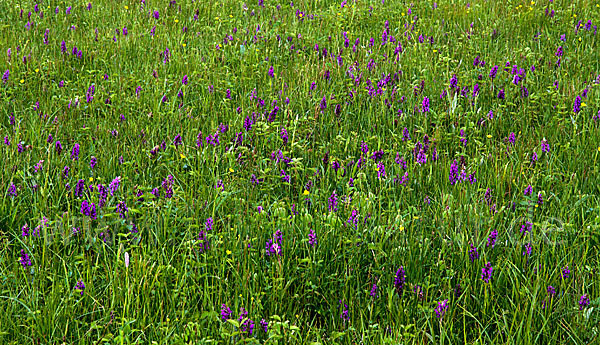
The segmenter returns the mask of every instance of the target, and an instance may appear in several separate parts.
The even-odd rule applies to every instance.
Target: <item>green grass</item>
[[[597,343],[599,330],[600,158],[600,59],[596,28],[600,14],[598,1],[464,2],[349,1],[344,7],[330,0],[282,2],[193,1],[94,1],[89,11],[85,1],[50,1],[42,1],[36,13],[33,0],[0,2],[0,74],[9,69],[8,81],[0,83],[1,110],[0,135],[11,144],[0,143],[0,343],[13,344],[424,344],[503,343],[578,344]],[[451,185],[449,176],[453,162],[477,179]],[[97,184],[107,187],[118,175],[122,180],[101,209]],[[266,244],[279,229],[283,235],[282,254],[266,255]],[[394,287],[395,274],[402,265],[407,279],[401,295]],[[80,212],[83,199],[96,204],[96,220]],[[429,141],[425,164],[416,161],[415,145],[425,145]],[[513,64],[527,73],[518,86],[513,83]],[[487,261],[494,267],[489,284],[480,278]],[[381,43],[386,19],[395,42]],[[229,322],[220,318],[223,303],[233,311]],[[436,306],[448,299],[445,316],[437,318]],[[167,176],[172,176],[173,197],[165,197]],[[328,198],[336,191],[338,210],[330,210]],[[219,145],[210,145],[205,138],[219,131]],[[497,229],[497,244],[487,247],[489,234]],[[251,336],[242,326],[249,318],[255,323]],[[75,189],[80,179],[88,186],[78,197]],[[118,202],[125,202],[129,212],[120,218]],[[210,248],[202,248],[199,232],[204,231]],[[78,160],[71,159],[74,144],[81,145]],[[472,244],[480,255],[472,262],[468,256]],[[22,249],[30,258],[31,266],[20,263]],[[430,111],[421,112],[424,96],[430,99]],[[581,95],[581,111],[573,112],[576,96]],[[521,226],[531,221],[532,231],[523,236]],[[500,66],[494,81],[488,76],[494,64]],[[585,293],[591,303],[580,309],[579,301]],[[318,244],[310,245],[309,230],[316,232]],[[456,92],[449,87],[453,74],[459,81]],[[85,95],[93,84],[96,92],[88,103]],[[384,156],[378,163],[370,157],[380,149]],[[359,168],[363,141],[369,148]],[[396,162],[396,154],[406,160],[406,169]],[[244,128],[245,119],[254,119],[251,130]],[[247,310],[247,318],[239,322],[240,308]],[[82,293],[74,287],[81,280],[86,285]],[[71,53],[74,46],[83,53],[81,59]],[[555,53],[563,46],[560,67]],[[547,286],[553,286],[557,292],[551,299]],[[268,322],[268,333],[262,331],[261,320]],[[476,55],[486,64],[473,66]],[[549,143],[549,152],[542,151],[542,141]],[[406,127],[412,139],[402,138]],[[357,214],[356,227],[348,219]],[[348,305],[348,319],[340,317]],[[26,223],[30,235],[21,235]],[[376,283],[376,298],[369,293]],[[282,182],[282,169],[290,182]],[[215,223],[206,230],[208,217]]]

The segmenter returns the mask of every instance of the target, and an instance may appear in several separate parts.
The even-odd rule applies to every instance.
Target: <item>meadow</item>
[[[124,0],[9,0],[0,2],[0,194],[0,344],[600,344],[600,48],[597,35],[600,1],[532,1],[244,0]]]

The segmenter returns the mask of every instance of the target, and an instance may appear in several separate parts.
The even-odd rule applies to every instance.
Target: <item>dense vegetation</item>
[[[598,1],[415,1],[311,0],[119,1],[12,1],[0,1],[1,70],[0,171],[0,340],[3,344],[156,344],[243,343],[278,344],[597,343],[600,315],[599,245],[600,241],[600,58],[597,32],[600,10]]]

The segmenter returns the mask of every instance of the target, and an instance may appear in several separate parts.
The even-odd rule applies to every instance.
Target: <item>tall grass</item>
[[[600,64],[597,30],[600,5],[593,1],[510,2],[296,1],[117,1],[44,1],[0,2],[0,29],[2,81],[0,243],[0,343],[14,344],[139,344],[258,343],[262,344],[591,343],[598,342],[599,246]],[[488,283],[481,276],[488,261],[493,269]],[[401,266],[406,273],[403,287],[395,279]],[[94,204],[96,216],[81,206],[84,201]],[[98,185],[107,190],[104,203]],[[489,71],[499,65],[494,79]]]

